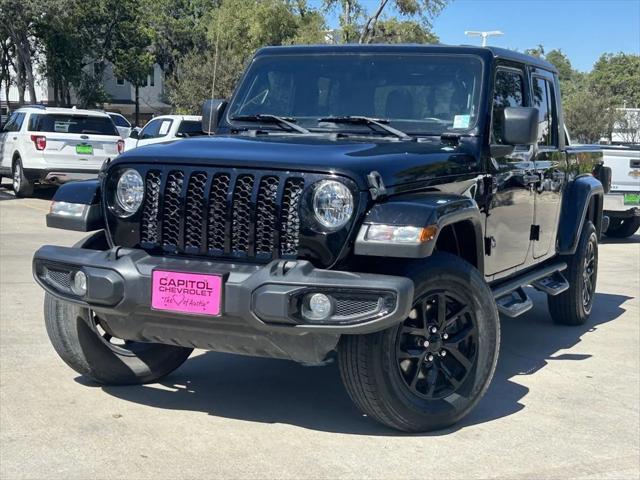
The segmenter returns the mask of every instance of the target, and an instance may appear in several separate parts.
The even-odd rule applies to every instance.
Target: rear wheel
[[[353,401],[365,414],[390,427],[409,432],[429,431],[450,426],[465,416],[477,403],[486,391],[494,372],[498,354],[500,332],[498,313],[490,290],[479,272],[464,260],[449,254],[439,253],[417,266],[417,274],[410,275],[415,284],[413,308],[409,317],[402,323],[386,330],[366,335],[343,335],[338,349],[341,374],[346,388]]]
[[[114,385],[139,384],[153,382],[175,370],[189,357],[193,349],[175,346],[138,342],[118,339],[108,333],[97,315],[92,311],[57,299],[46,293],[44,308],[46,328],[50,339],[57,353],[75,371],[101,384]]]
[[[12,183],[14,192],[17,197],[30,197],[33,193],[34,189],[33,184],[25,175],[21,160],[19,157],[13,163],[12,179]]]
[[[548,307],[553,320],[557,323],[567,325],[582,325],[587,321],[591,313],[596,289],[598,262],[598,246],[596,229],[591,221],[587,221],[584,225],[576,251],[573,255],[563,258],[567,263],[567,269],[564,273],[570,285],[569,289],[555,296],[548,295]]]
[[[633,235],[640,227],[640,216],[633,216],[635,217],[621,218],[610,218],[610,223],[605,233],[606,236],[614,238],[625,238]]]

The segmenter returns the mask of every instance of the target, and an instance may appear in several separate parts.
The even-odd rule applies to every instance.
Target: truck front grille
[[[140,245],[146,249],[161,249],[165,252],[224,257],[262,259],[266,261],[275,258],[297,256],[300,234],[299,206],[305,183],[305,175],[274,172],[261,173],[223,170],[204,168],[184,169],[169,167],[142,172],[145,182],[145,195],[140,218]]]

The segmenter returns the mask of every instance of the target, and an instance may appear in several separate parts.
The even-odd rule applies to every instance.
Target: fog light
[[[87,279],[86,274],[82,271],[78,271],[73,275],[72,291],[77,295],[84,296],[87,292]]]
[[[333,303],[330,297],[321,293],[317,293],[306,296],[302,312],[304,317],[310,320],[324,320],[330,317],[332,313]]]

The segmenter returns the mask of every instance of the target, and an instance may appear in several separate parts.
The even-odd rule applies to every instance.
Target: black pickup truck
[[[500,341],[499,313],[513,318],[533,307],[525,286],[547,293],[551,319],[566,326],[585,323],[592,311],[597,274],[598,242],[603,226],[602,153],[582,146],[574,151],[566,144],[557,71],[544,60],[497,48],[406,45],[384,46],[274,46],[258,51],[229,101],[209,100],[203,105],[203,126],[208,136],[143,147],[124,153],[104,168],[99,180],[66,184],[57,191],[47,218],[48,226],[94,232],[74,247],[44,246],[35,253],[32,273],[45,291],[45,322],[53,345],[66,364],[102,385],[152,382],[180,367],[194,348],[320,363],[336,355],[347,392],[362,412],[388,426],[405,431],[426,431],[445,427],[463,418],[481,399],[495,371]]]

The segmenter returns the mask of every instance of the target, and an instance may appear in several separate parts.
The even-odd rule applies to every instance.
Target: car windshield
[[[364,116],[388,122],[389,125],[409,134],[440,134],[446,131],[463,131],[474,127],[477,119],[480,94],[482,63],[478,57],[467,55],[406,54],[332,54],[260,56],[252,63],[229,108],[227,119],[234,127],[239,125],[254,128],[240,120],[232,120],[235,116],[275,115],[289,119],[310,130],[349,131],[384,134],[384,131],[375,131],[363,124],[327,121],[332,117]],[[271,123],[268,128],[279,128]]]
[[[72,115],[62,114],[36,114],[31,116],[29,124],[29,130],[39,132],[65,133],[80,134],[92,134],[118,136],[119,134],[110,118],[106,116]]]

